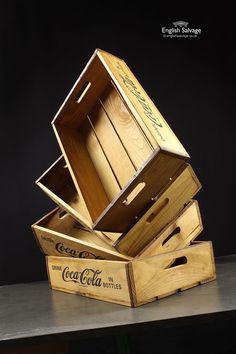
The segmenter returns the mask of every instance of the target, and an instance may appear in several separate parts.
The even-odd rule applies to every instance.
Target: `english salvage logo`
[[[164,38],[196,38],[200,36],[202,32],[201,28],[194,28],[190,27],[188,22],[184,21],[180,20],[182,21],[176,21],[172,23],[174,25],[173,26],[168,28],[164,27],[162,27],[162,34]]]

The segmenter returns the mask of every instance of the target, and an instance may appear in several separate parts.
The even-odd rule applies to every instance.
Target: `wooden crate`
[[[150,227],[146,226],[145,218],[147,214],[143,218],[139,216],[140,220],[138,225],[142,224],[146,233],[144,243],[141,244],[141,248],[145,246],[160,230],[160,228],[166,226],[170,221],[183,207],[187,203],[194,197],[201,187],[201,185],[190,165],[186,164],[179,169],[175,175],[162,190],[157,197],[152,199],[152,205],[157,198],[157,200],[151,210],[156,208],[161,212],[160,206],[162,206],[163,200],[169,200],[168,210],[167,214],[163,212],[158,216],[159,223],[160,225],[154,234],[152,227],[154,220],[150,223]],[[68,169],[63,167],[65,162],[62,155],[36,182],[39,187],[53,200],[89,230],[92,230],[92,224],[82,217],[78,210],[78,204],[79,197]],[[129,239],[132,229],[132,225],[130,225],[130,231],[122,234],[118,233],[103,232],[108,238],[112,240],[117,249],[122,246],[122,252],[130,252],[123,248],[124,237],[125,235],[125,243]],[[134,247],[132,256],[134,256],[140,251],[135,248]],[[136,223],[138,219],[134,219],[134,223]],[[176,197],[180,198],[175,201]],[[149,203],[149,207],[151,207],[151,203]]]
[[[53,289],[115,303],[135,307],[195,286],[212,280],[216,277],[213,251],[211,241],[197,242],[187,248],[149,257],[134,259],[130,262],[71,258],[50,256],[46,257],[49,282]]]
[[[201,185],[190,165],[188,165],[183,167],[165,187],[156,198],[155,202],[146,212],[134,225],[131,229],[121,235],[114,244],[116,249],[123,254],[126,254],[133,257],[140,253],[147,245],[171,220],[175,218],[178,213],[182,210],[184,205],[188,203],[199,190]]]
[[[191,242],[193,242],[202,231],[203,227],[199,207],[197,200],[192,200],[182,209],[172,221],[168,224],[153,238],[149,244],[141,250],[139,254],[137,254],[135,258],[141,258],[155,255],[183,248],[189,246]]]
[[[92,223],[94,229],[123,233],[150,202],[176,173],[189,157],[186,151],[146,93],[123,60],[99,49],[93,55],[52,122],[55,133],[66,162],[64,167],[68,168],[74,182],[78,195],[76,206],[77,212],[84,224]]]
[[[85,229],[68,214],[63,214],[61,208],[56,208],[33,225],[32,228],[39,246],[42,252],[47,255],[63,256],[67,257],[118,260],[131,260],[132,257],[120,254],[110,245],[111,241],[107,239],[106,235]],[[156,237],[138,254],[136,258],[141,257],[154,255],[186,247],[199,235],[203,228],[197,200],[192,200]]]
[[[131,257],[123,255],[114,249],[109,243],[110,240],[100,232],[85,229],[71,216],[63,211],[59,208],[57,208],[32,225],[32,229],[35,235],[38,244],[42,252],[47,255],[52,255],[72,257],[85,258],[105,259],[112,260],[130,260]]]

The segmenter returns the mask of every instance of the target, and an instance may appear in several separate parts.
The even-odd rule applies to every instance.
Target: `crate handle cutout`
[[[166,270],[175,268],[179,266],[181,266],[187,263],[187,258],[186,256],[183,256],[176,258],[171,261],[168,266],[165,267]]]
[[[59,218],[62,219],[67,215],[67,212],[64,210],[59,210],[58,213]]]
[[[165,198],[160,204],[160,205],[157,206],[156,210],[155,210],[150,214],[146,220],[146,223],[150,224],[158,215],[166,206],[169,202],[169,198]]]
[[[79,91],[78,95],[77,96],[76,103],[78,103],[79,104],[82,100],[89,89],[91,85],[91,82],[90,81],[86,81],[83,85]]]
[[[164,246],[171,238],[180,233],[181,230],[180,227],[176,227],[166,238],[162,243],[162,246]]]
[[[132,191],[123,202],[123,204],[127,206],[128,205],[136,198],[141,191],[145,188],[146,184],[145,182],[140,182]]]

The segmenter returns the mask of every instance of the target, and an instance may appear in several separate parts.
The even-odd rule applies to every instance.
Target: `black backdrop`
[[[191,156],[191,163],[203,186],[196,198],[199,202],[204,226],[204,230],[199,239],[213,240],[215,256],[236,253],[236,243],[234,227],[234,141],[235,135],[233,127],[234,99],[233,75],[235,61],[233,23],[226,16],[210,17],[203,11],[201,15],[178,12],[167,15],[145,5],[128,8],[122,3],[105,6],[90,4],[87,9],[67,3],[58,3],[50,8],[33,2],[1,2],[1,40],[0,44],[1,102],[1,173],[1,229],[0,284],[47,279],[44,258],[37,246],[31,230],[31,225],[55,206],[33,183],[57,157],[60,153],[51,125],[51,121],[92,53],[98,47],[123,58],[128,64],[168,122]],[[198,38],[178,39],[162,38],[161,27],[172,27],[172,22],[178,20],[186,20],[191,28],[202,28],[202,33]]]

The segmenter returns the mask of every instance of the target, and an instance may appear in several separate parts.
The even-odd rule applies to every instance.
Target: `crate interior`
[[[105,241],[105,236],[98,235],[97,233],[88,231],[89,230],[84,229],[82,225],[77,222],[76,220],[63,210],[57,208],[52,212],[38,222],[37,225],[46,229],[66,235],[74,238],[78,240],[85,241],[95,246],[99,246],[104,248],[108,250],[114,251],[114,249],[109,243]]]
[[[70,112],[70,119],[63,119],[60,124],[56,124],[56,128],[58,133],[70,165],[76,183],[82,194],[93,222],[119,193],[150,156],[153,152],[153,148],[147,139],[142,129],[134,118],[120,94],[111,80],[107,80],[99,89],[94,89],[93,96],[90,95],[90,105],[85,102],[84,109],[85,115],[80,111]],[[75,98],[78,105],[82,104],[84,100],[88,99],[89,90],[93,90],[92,83],[81,101],[80,98],[83,93],[80,92]]]
[[[86,215],[88,219],[90,219],[89,215],[85,209],[83,204],[76,189],[72,179],[67,165],[63,156],[62,156],[36,181],[37,184],[47,189],[47,192],[52,193],[63,202],[67,204],[76,211],[82,214],[82,215]]]

